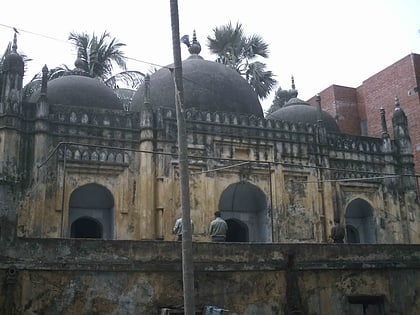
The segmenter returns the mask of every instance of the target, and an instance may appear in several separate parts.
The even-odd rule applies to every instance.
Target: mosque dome
[[[70,74],[48,81],[47,86],[47,98],[49,103],[56,104],[89,108],[99,108],[123,110],[123,105],[121,101],[111,88],[107,87],[103,82],[96,78],[80,75]],[[40,95],[40,89],[36,89],[27,101],[32,102],[36,102]]]
[[[263,117],[263,111],[257,95],[253,89],[239,73],[233,69],[225,65],[215,62],[205,60],[198,54],[202,48],[197,49],[195,37],[189,49],[191,56],[182,62],[183,83],[184,95],[184,103],[186,108],[195,108],[200,111],[219,112],[230,112]],[[174,65],[170,65],[161,69],[150,75],[150,104],[153,106],[175,108],[175,99],[174,82],[171,71]],[[145,84],[143,84],[135,94],[132,101],[132,110],[137,111],[143,106],[145,93]]]
[[[317,108],[312,106],[308,103],[298,98],[297,97],[297,92],[294,88],[294,83],[292,83],[292,87],[294,92],[295,92],[292,98],[281,108],[273,112],[266,116],[267,119],[280,120],[295,123],[313,124],[317,124],[319,119],[320,119],[328,132],[337,133],[341,132],[334,118],[330,114],[325,111],[321,110],[320,115]]]

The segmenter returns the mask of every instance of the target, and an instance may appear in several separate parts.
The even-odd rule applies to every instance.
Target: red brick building
[[[338,124],[340,128],[341,132],[356,135],[363,135],[375,137],[380,137],[382,133],[380,114],[381,106],[385,109],[388,131],[391,137],[393,137],[392,123],[391,121],[394,109],[395,97],[398,97],[402,108],[407,115],[412,145],[412,149],[416,166],[416,173],[420,175],[420,55],[412,53],[363,81],[359,87],[355,88],[336,85],[332,85],[319,93],[321,97],[322,108],[336,118]],[[314,95],[308,102],[314,106],[316,103]]]

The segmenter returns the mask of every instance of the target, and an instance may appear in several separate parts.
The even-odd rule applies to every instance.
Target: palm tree
[[[92,36],[86,33],[71,32],[68,39],[73,43],[78,52],[77,67],[91,77],[95,77],[100,79],[108,86],[115,89],[120,87],[120,84],[131,89],[137,89],[143,81],[145,75],[139,71],[126,71],[126,58],[121,48],[126,45],[121,43],[115,38],[111,38],[110,33],[106,31],[99,37],[93,33]],[[70,71],[68,66],[65,65],[49,70],[48,75],[49,80],[62,76]],[[124,71],[113,75],[113,71],[114,63]],[[42,74],[40,71],[31,81],[36,81],[42,79]]]
[[[253,88],[261,100],[267,97],[277,83],[272,72],[267,70],[265,64],[256,60],[259,57],[268,58],[269,54],[268,44],[258,35],[253,35],[249,37],[245,36],[243,29],[242,24],[238,23],[234,27],[230,21],[228,24],[214,29],[214,37],[207,36],[207,45],[211,53],[218,55],[216,61],[231,67],[241,74]]]
[[[116,63],[121,69],[126,70],[126,59],[122,50],[121,49],[125,44],[118,42],[117,38],[112,38],[108,44],[107,40],[111,37],[109,33],[106,31],[99,37],[94,34],[91,36],[86,33],[71,32],[68,39],[74,44],[78,51],[78,59],[83,61],[78,65],[92,77],[98,77],[103,79],[104,81],[111,76],[113,68],[113,63]]]

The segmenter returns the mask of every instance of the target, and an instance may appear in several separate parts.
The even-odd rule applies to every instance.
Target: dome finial
[[[80,75],[89,76],[89,74],[85,69],[85,62],[82,58],[82,52],[81,48],[78,49],[77,58],[74,63],[75,67],[75,69],[70,73],[73,74]]]
[[[189,48],[188,49],[191,55],[192,54],[199,54],[201,51],[201,46],[199,42],[197,41],[196,32],[194,29],[193,34],[193,39],[191,44]]]
[[[292,98],[296,98],[298,95],[298,91],[296,89],[294,80],[294,76],[292,75],[291,79],[292,83],[292,87],[291,85],[292,89],[290,90],[291,96]]]
[[[15,53],[17,53],[17,33],[15,30],[14,36],[12,48],[12,51]]]

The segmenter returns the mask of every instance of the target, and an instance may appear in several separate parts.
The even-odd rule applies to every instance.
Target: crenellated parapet
[[[186,118],[188,125],[188,129],[195,132],[214,132],[228,136],[252,137],[256,139],[273,140],[285,140],[307,142],[313,142],[313,135],[317,125],[298,123],[276,120],[270,120],[254,116],[243,115],[238,113],[216,112],[199,111],[194,109],[188,109],[186,112]],[[167,108],[159,108],[162,113],[161,119],[165,121],[172,121],[176,128],[176,115],[175,110]]]
[[[83,108],[71,107],[73,108],[57,105],[51,107],[51,111],[49,118],[52,123],[63,123],[81,125],[86,125],[111,128],[128,129],[135,129],[139,124],[139,117],[137,113],[121,111],[92,108]]]
[[[374,155],[378,155],[382,154],[381,149],[382,143],[382,139],[378,138],[368,137],[355,136],[346,134],[328,134],[328,144],[330,148],[338,152],[360,152],[366,154]]]
[[[126,142],[130,143],[139,138],[139,127],[140,121],[138,113],[129,113],[124,111],[102,110],[91,108],[68,107],[57,105],[50,106],[49,123],[49,128],[48,132],[52,134],[60,137],[60,139],[68,139],[69,137],[74,141],[81,141],[85,143],[88,140],[95,143],[99,141],[103,144],[113,142],[119,143]]]
[[[377,181],[381,181],[383,176],[391,176],[396,174],[386,174],[385,167],[387,162],[385,158],[386,154],[382,150],[382,139],[380,138],[363,137],[341,134],[328,134],[328,148],[331,167],[333,171],[333,177],[337,179],[370,178]]]
[[[109,147],[93,146],[84,146],[77,144],[70,144],[63,143],[58,149],[58,159],[62,160],[66,159],[67,162],[82,162],[98,164],[115,164],[128,166],[130,162],[130,156],[128,151],[122,149]]]

